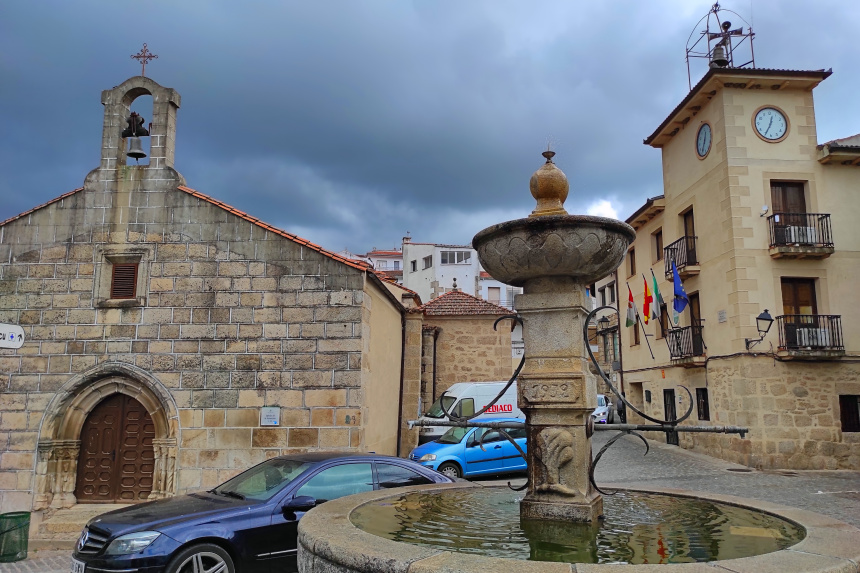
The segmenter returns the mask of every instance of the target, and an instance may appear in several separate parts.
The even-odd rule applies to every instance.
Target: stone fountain
[[[555,152],[545,151],[546,163],[531,176],[530,190],[538,205],[529,217],[494,225],[478,233],[472,241],[485,270],[499,281],[523,288],[523,294],[516,297],[516,308],[523,322],[524,345],[527,350],[524,366],[518,378],[519,405],[526,415],[529,489],[520,509],[524,519],[548,519],[593,523],[603,513],[602,498],[589,481],[591,458],[591,413],[597,405],[596,382],[587,365],[585,342],[580,334],[589,311],[586,286],[608,275],[620,265],[635,234],[634,228],[620,221],[606,218],[568,214],[562,205],[568,196],[569,185],[565,174],[551,162]]]
[[[618,516],[610,513],[603,522],[603,499],[589,477],[592,464],[590,414],[597,405],[596,381],[587,364],[584,328],[589,313],[585,287],[618,268],[636,234],[628,224],[612,219],[568,214],[563,207],[569,188],[566,176],[552,163],[554,152],[546,151],[546,162],[531,178],[530,189],[538,204],[529,217],[492,226],[476,234],[472,242],[485,269],[497,280],[524,288],[515,305],[522,324],[526,355],[518,378],[519,404],[526,415],[528,477],[527,492],[521,500],[507,488],[483,488],[466,482],[369,492],[327,502],[304,516],[299,525],[298,563],[301,572],[349,573],[396,572],[408,573],[501,571],[553,573],[621,571],[616,566],[599,563],[643,563],[622,566],[625,573],[658,573],[668,568],[678,571],[679,565],[652,565],[641,549],[664,542],[662,529],[673,531],[669,544],[697,548],[680,556],[700,562],[682,566],[687,573],[714,571],[715,567],[737,572],[860,571],[860,529],[810,512],[733,497],[658,488],[623,492],[606,504],[627,518],[598,543],[603,527]],[[774,532],[780,541],[736,551],[762,532]],[[640,559],[618,561],[618,548]],[[641,544],[628,544],[629,533],[639,531]],[[450,425],[479,425],[452,418]],[[648,505],[663,506],[662,514],[650,512]],[[518,519],[509,515],[519,507]],[[720,522],[722,534],[713,529]],[[675,514],[685,519],[673,522]]]

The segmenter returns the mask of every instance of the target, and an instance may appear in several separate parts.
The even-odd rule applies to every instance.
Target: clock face
[[[711,144],[711,128],[709,124],[705,123],[700,126],[696,140],[696,150],[699,157],[703,158],[708,154]]]
[[[765,141],[774,142],[782,140],[786,136],[788,129],[788,122],[784,114],[779,110],[773,107],[763,107],[755,113],[754,122],[754,126],[757,132]]]

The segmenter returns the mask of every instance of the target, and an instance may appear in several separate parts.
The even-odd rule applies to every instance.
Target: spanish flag
[[[649,321],[649,316],[654,315],[653,306],[653,298],[649,288],[647,280],[643,275],[644,285],[644,301],[643,305],[644,319],[644,324],[648,325]],[[655,314],[654,318],[657,318]]]

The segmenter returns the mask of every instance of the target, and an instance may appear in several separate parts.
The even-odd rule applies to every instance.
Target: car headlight
[[[105,552],[105,555],[119,555],[136,553],[144,549],[152,543],[161,533],[154,531],[142,531],[123,535],[112,541]]]
[[[433,461],[437,458],[435,454],[424,454],[418,461],[420,462]]]

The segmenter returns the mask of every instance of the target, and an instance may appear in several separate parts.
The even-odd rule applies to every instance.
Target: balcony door
[[[804,184],[797,182],[772,182],[771,186],[773,213],[782,213],[805,214],[806,210],[804,195]]]
[[[682,214],[683,221],[684,233],[686,245],[686,263],[689,265],[697,265],[698,263],[696,248],[696,237],[694,221],[694,213],[692,208]]]
[[[808,240],[806,229],[807,225],[806,208],[803,183],[793,182],[771,182],[772,201],[774,217],[773,222],[773,228],[775,243],[781,245],[792,243],[802,243]]]
[[[693,356],[704,356],[704,346],[702,332],[702,326],[699,293],[691,293],[689,297],[690,322],[691,326],[692,346]]]
[[[816,315],[818,314],[815,293],[815,279],[797,278],[781,278],[781,285],[786,343],[788,347],[808,346],[809,330],[817,327]]]

